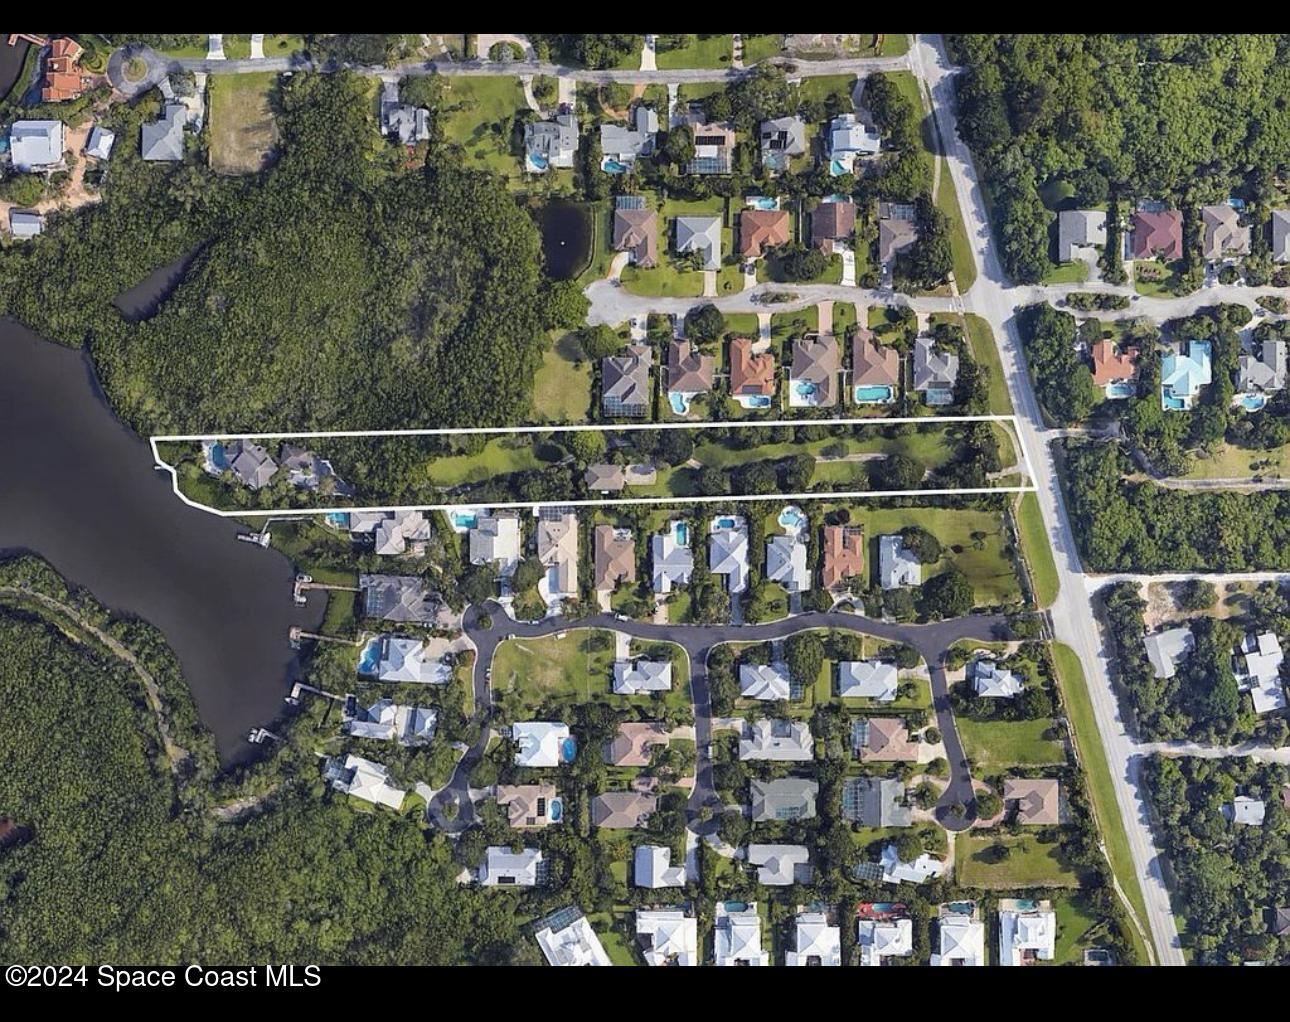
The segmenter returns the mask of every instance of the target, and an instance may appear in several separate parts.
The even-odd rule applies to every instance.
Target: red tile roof
[[[1093,344],[1091,351],[1094,383],[1098,386],[1104,386],[1112,381],[1133,379],[1136,374],[1136,360],[1140,351],[1135,347],[1128,348],[1124,353],[1118,352],[1114,343],[1106,338]]]
[[[741,256],[752,257],[761,256],[765,248],[771,248],[786,244],[789,240],[790,230],[790,220],[788,212],[784,210],[769,210],[745,209],[740,215],[739,244],[738,252]]]
[[[775,359],[769,352],[754,355],[751,350],[753,342],[747,338],[735,338],[730,343],[730,369],[731,391],[736,396],[773,395],[775,391]]]
[[[1182,215],[1180,210],[1165,210],[1160,212],[1138,211],[1133,215],[1131,250],[1134,259],[1147,259],[1158,257],[1167,262],[1181,259],[1183,255],[1182,226]]]

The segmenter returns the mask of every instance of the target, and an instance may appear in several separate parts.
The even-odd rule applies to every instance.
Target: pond
[[[308,605],[298,609],[292,601],[293,566],[282,554],[234,539],[245,527],[183,505],[171,492],[169,476],[155,470],[149,446],[115,418],[102,395],[87,354],[42,340],[12,321],[0,322],[0,552],[29,551],[44,558],[71,583],[84,587],[114,612],[144,619],[160,629],[178,657],[203,722],[213,731],[224,763],[247,759],[253,748],[244,739],[250,727],[269,723],[283,710],[283,699],[300,666],[287,638],[290,627],[318,628],[326,605],[322,593],[310,593]]]
[[[8,33],[0,33],[0,100],[5,100],[18,81],[29,49],[31,44],[24,40],[19,40],[13,46],[7,45]]]
[[[555,199],[549,201],[534,213],[542,236],[542,246],[547,276],[555,280],[569,280],[579,275],[590,259],[593,227],[591,217],[584,205],[563,199]]]
[[[170,264],[155,270],[133,287],[117,296],[112,302],[129,322],[141,322],[156,314],[163,302],[183,280],[191,264],[201,251],[200,247]]]

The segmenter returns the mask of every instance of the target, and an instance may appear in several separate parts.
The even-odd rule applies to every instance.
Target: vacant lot
[[[542,364],[534,380],[534,409],[538,420],[558,423],[579,422],[587,420],[591,401],[592,381],[592,369],[574,335],[570,334],[556,342],[553,349],[544,353]]]
[[[956,868],[959,881],[963,886],[987,889],[1021,889],[1035,887],[1079,887],[1079,876],[1061,857],[1059,843],[1044,844],[1030,834],[986,836],[963,833],[956,836]],[[1001,856],[998,847],[1007,848],[1006,858]]]
[[[1050,718],[1020,721],[979,721],[960,716],[956,722],[967,754],[977,768],[986,772],[1012,766],[1030,766],[1065,763],[1065,751],[1062,742],[1048,740],[1043,737],[1045,731],[1053,725]]]
[[[278,133],[272,106],[277,77],[275,72],[210,76],[211,167],[218,172],[232,174],[255,173],[265,166],[278,140]]]

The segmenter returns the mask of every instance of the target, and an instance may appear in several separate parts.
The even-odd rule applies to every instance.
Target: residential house
[[[681,865],[675,866],[671,865],[671,848],[666,846],[650,845],[641,845],[636,848],[634,856],[633,882],[635,886],[650,889],[673,887],[683,887],[686,881],[685,867]]]
[[[838,695],[845,698],[865,698],[883,702],[893,702],[898,696],[898,672],[895,664],[877,660],[843,661],[838,663]]]
[[[615,464],[603,463],[589,464],[584,475],[584,483],[589,491],[596,492],[603,494],[620,492],[626,486],[626,472],[624,466]]]
[[[660,594],[670,593],[675,585],[688,585],[693,569],[693,553],[688,542],[688,526],[682,521],[672,521],[664,532],[654,534],[651,538],[652,578],[652,589]]]
[[[693,124],[695,153],[685,172],[692,174],[728,174],[731,170],[731,157],[736,141],[735,131],[727,125],[714,123],[710,124]]]
[[[649,414],[652,398],[650,383],[650,371],[653,360],[652,348],[643,344],[632,344],[621,356],[609,356],[602,359],[602,407],[606,415],[617,417],[643,418]]]
[[[851,777],[844,782],[842,800],[843,817],[850,822],[859,823],[866,827],[907,827],[913,824],[912,808],[905,803],[906,786],[900,779],[885,777]]]
[[[712,392],[715,369],[715,357],[697,352],[689,340],[673,339],[668,348],[667,374],[669,399],[674,413],[685,414],[689,409],[689,403],[694,397]]]
[[[733,338],[729,346],[731,395],[744,408],[763,408],[769,406],[776,389],[776,369],[774,357],[769,351],[754,354],[754,342],[748,338]]]
[[[1147,635],[1144,640],[1145,649],[1156,678],[1163,679],[1172,678],[1176,672],[1177,664],[1195,648],[1195,640],[1190,628],[1186,626],[1179,626],[1165,631]]]
[[[605,829],[634,829],[646,827],[650,817],[657,807],[657,797],[636,791],[612,791],[599,794],[593,800],[591,806],[592,822],[594,826]]]
[[[995,660],[987,658],[979,658],[972,664],[973,687],[977,696],[987,698],[1014,698],[1024,691],[1024,681],[1010,670],[1000,667]]]
[[[474,526],[469,533],[469,558],[472,565],[494,565],[502,579],[510,579],[522,557],[520,521],[516,515],[499,516],[485,515],[477,518]]]
[[[732,596],[742,593],[746,589],[749,566],[748,557],[748,531],[743,517],[731,515],[713,518],[709,540],[709,568],[711,573],[725,576],[727,589]]]
[[[921,853],[914,861],[901,861],[895,843],[889,843],[883,846],[878,865],[881,871],[881,878],[883,882],[895,884],[906,882],[919,884],[944,875],[947,864],[925,852]]]
[[[609,765],[621,767],[644,767],[650,764],[654,748],[667,746],[669,742],[669,732],[662,724],[647,722],[625,722],[618,725],[616,736],[604,745],[602,752],[604,761]]]
[[[1105,246],[1107,240],[1106,229],[1106,212],[1102,210],[1063,210],[1058,215],[1058,263],[1066,263],[1078,258],[1091,258],[1096,254],[1091,251],[1094,247]]]
[[[921,584],[921,563],[909,548],[905,546],[903,538],[899,533],[879,536],[879,577],[881,588],[887,590],[908,586],[916,586]]]
[[[1241,225],[1239,212],[1229,204],[1205,205],[1201,211],[1203,231],[1202,248],[1203,258],[1209,262],[1219,262],[1229,257],[1249,255],[1251,247],[1251,227]]]
[[[19,172],[39,171],[62,167],[65,144],[65,130],[62,120],[17,120],[11,126],[9,132],[9,148],[12,168]]]
[[[573,760],[577,749],[565,723],[532,721],[511,724],[510,737],[515,746],[514,763],[518,766],[537,768],[555,767]]]
[[[766,250],[787,244],[790,240],[791,220],[788,211],[779,209],[769,210],[746,208],[739,215],[739,236],[738,253],[741,258],[748,259],[761,258]]]
[[[343,495],[353,495],[354,488],[337,477],[329,461],[298,445],[283,443],[279,451],[280,466],[288,473],[288,482],[296,488],[316,491],[320,489]],[[393,514],[414,515],[424,520],[424,516],[419,512],[402,512]],[[331,481],[324,487],[326,480]]]
[[[550,120],[527,123],[524,130],[525,170],[530,173],[545,173],[549,168],[569,169],[573,166],[579,143],[579,129],[576,114],[564,110]]]
[[[953,907],[942,906],[938,916],[937,946],[930,959],[931,966],[985,966],[985,924],[975,917],[975,904],[971,913],[955,911]]]
[[[880,152],[882,139],[880,133],[874,128],[865,124],[853,113],[844,113],[833,118],[828,128],[828,141],[829,169],[832,176],[855,173],[855,163],[857,159],[873,156]]]
[[[919,235],[918,227],[913,206],[909,204],[879,202],[879,213],[878,262],[885,271],[889,271],[892,263],[899,254],[907,250],[917,242]]]
[[[1131,396],[1136,391],[1128,384],[1137,377],[1137,359],[1140,353],[1138,347],[1130,347],[1121,353],[1111,339],[1103,339],[1094,343],[1090,350],[1093,380],[1095,385],[1104,389],[1106,397],[1114,399]]]
[[[913,952],[913,938],[912,921],[908,918],[879,920],[861,918],[857,925],[857,939],[859,950],[859,965],[864,966],[882,966],[885,959],[910,956]]]
[[[823,201],[811,213],[812,244],[827,255],[831,255],[836,245],[840,243],[849,246],[852,242],[855,229],[856,207],[851,200]]]
[[[804,155],[807,151],[805,122],[798,116],[792,115],[762,122],[759,129],[759,145],[762,164],[765,169],[771,172],[781,172],[788,169],[792,157]]]
[[[1281,669],[1284,656],[1278,637],[1273,631],[1260,634],[1247,634],[1242,645],[1241,670],[1238,674],[1238,680],[1242,688],[1250,692],[1255,712],[1260,715],[1286,708],[1285,692],[1281,680]]]
[[[650,966],[697,966],[699,962],[699,948],[696,918],[686,916],[682,909],[638,909],[635,915],[637,936],[645,962]]]
[[[478,883],[482,886],[501,886],[534,887],[538,885],[544,872],[544,862],[541,850],[536,848],[524,848],[518,853],[505,846],[489,846],[486,850],[485,858],[478,871]]]
[[[842,588],[853,578],[863,578],[864,568],[864,540],[863,531],[860,527],[824,526],[823,531],[823,549],[822,580],[825,589],[834,590]]]
[[[543,513],[537,525],[537,557],[547,571],[539,583],[539,593],[550,610],[557,610],[563,600],[576,599],[578,592],[577,570],[578,566],[578,516],[570,511],[550,517]]]
[[[372,531],[374,552],[381,556],[403,556],[409,549],[416,555],[423,555],[425,542],[431,537],[430,524],[421,511],[398,511],[387,513],[378,513],[380,517]]]
[[[9,226],[11,236],[16,240],[24,240],[38,236],[43,232],[44,222],[44,216],[34,211],[29,211],[16,208],[11,208],[9,212]]]
[[[795,535],[776,535],[768,538],[766,552],[765,576],[768,581],[780,583],[788,593],[800,593],[811,589],[810,571],[807,560],[807,544]]]
[[[1281,390],[1285,387],[1287,378],[1287,341],[1268,338],[1260,344],[1257,356],[1252,353],[1242,353],[1238,358],[1238,390],[1248,393],[1269,393]]]
[[[1234,825],[1253,826],[1262,826],[1265,820],[1266,812],[1266,806],[1265,801],[1242,795],[1234,796],[1233,802],[1222,807],[1222,812],[1225,818]]]
[[[1131,219],[1130,232],[1130,250],[1132,259],[1160,259],[1167,263],[1183,258],[1182,211],[1166,209],[1157,211],[1151,210],[1136,210]]]
[[[621,584],[633,584],[636,578],[636,567],[635,546],[631,530],[602,524],[597,526],[593,532],[593,585],[596,592],[611,592]]]
[[[739,668],[740,697],[768,701],[786,700],[790,698],[791,688],[786,665],[782,663],[766,664],[756,664],[742,663]]]
[[[761,918],[755,903],[718,901],[716,905],[714,929],[714,957],[716,966],[750,966],[763,967],[769,965],[769,954],[762,949]]]
[[[653,268],[657,266],[659,254],[657,212],[643,207],[639,208],[616,208],[614,213],[612,244],[615,251],[628,251],[631,263],[641,268]]]
[[[814,741],[807,722],[785,719],[763,718],[755,721],[745,721],[739,744],[739,757],[741,761],[756,760],[787,762],[802,762],[814,760]]]
[[[866,327],[857,327],[852,342],[852,399],[856,404],[887,403],[895,400],[899,390],[901,373],[900,354],[896,349],[879,343],[872,332]]]
[[[497,785],[495,793],[496,802],[507,811],[508,824],[513,829],[532,829],[541,828],[560,821],[563,815],[563,805],[554,784],[546,783],[513,785]]]
[[[363,596],[363,617],[395,623],[446,624],[445,610],[439,600],[426,590],[424,580],[417,576],[404,576],[359,574],[359,586]]]
[[[383,135],[397,139],[403,145],[410,146],[422,141],[428,141],[430,137],[430,114],[428,109],[415,107],[400,102],[398,81],[388,81],[383,88],[380,109],[380,116]]]
[[[801,820],[815,818],[819,787],[818,782],[812,779],[797,777],[788,777],[766,781],[756,779],[750,780],[751,821],[756,822]]]
[[[72,100],[81,96],[91,79],[79,65],[84,50],[77,41],[69,37],[59,37],[52,40],[49,52],[45,58],[40,88],[42,103],[52,103]]]
[[[895,717],[869,717],[856,719],[853,723],[853,743],[862,762],[917,762],[920,743],[917,738],[911,738],[903,719]]]
[[[940,350],[933,339],[927,336],[919,336],[915,342],[913,362],[914,372],[914,389],[922,394],[926,403],[933,406],[942,406],[953,403],[959,367],[959,356],[953,352]]]
[[[343,710],[342,733],[355,737],[377,740],[397,740],[401,746],[413,747],[427,744],[433,737],[437,721],[436,709],[416,706],[401,706],[386,698],[379,699],[366,709],[359,706],[355,695],[346,696]]]
[[[1004,806],[1016,805],[1016,822],[1025,825],[1054,825],[1060,823],[1060,784],[1056,778],[1010,778],[1005,781],[1003,795]]]
[[[390,776],[385,766],[351,754],[342,757],[330,757],[324,761],[323,776],[333,789],[376,805],[384,805],[396,811],[400,811],[407,792],[389,784]]]
[[[96,124],[89,134],[84,152],[86,156],[102,161],[109,160],[116,138],[115,132]]]
[[[829,924],[828,916],[822,912],[801,912],[795,917],[793,943],[785,953],[785,965],[790,967],[809,966],[838,967],[842,964],[839,927]]]
[[[791,407],[832,407],[838,403],[837,377],[841,367],[839,348],[836,339],[831,335],[812,334],[792,340],[792,359],[789,375],[789,403]]]
[[[674,219],[675,229],[675,247],[678,255],[698,253],[701,268],[710,271],[720,270],[722,255],[721,245],[722,239],[721,218],[714,216],[679,216]]]
[[[183,103],[169,102],[164,106],[161,118],[156,121],[145,123],[141,126],[141,155],[143,160],[151,162],[180,162],[184,156],[184,129],[188,122],[188,109]]]
[[[237,481],[253,490],[258,490],[269,484],[278,470],[278,464],[265,448],[248,440],[235,440],[223,444],[223,464],[234,476]]]
[[[613,665],[613,690],[615,694],[627,695],[672,690],[672,662],[641,659],[633,660],[616,660]]]
[[[555,913],[536,924],[535,937],[548,963],[553,966],[612,966],[608,955],[585,915],[571,908],[567,908]]]
[[[757,881],[764,886],[787,886],[797,883],[810,883],[812,871],[809,862],[809,850],[805,845],[783,844],[750,844],[747,848],[747,863],[757,869]]]
[[[1020,966],[1037,961],[1052,961],[1055,951],[1056,918],[1049,901],[1034,902],[1003,898],[999,904],[999,964],[1005,966]]]
[[[601,124],[600,129],[602,156],[601,169],[608,173],[620,174],[629,170],[638,158],[651,155],[654,151],[659,125],[658,115],[654,109],[638,103],[633,112],[630,126],[615,124]]]
[[[1272,242],[1271,255],[1275,262],[1290,262],[1290,210],[1284,209],[1274,209],[1271,214],[1272,224]]]

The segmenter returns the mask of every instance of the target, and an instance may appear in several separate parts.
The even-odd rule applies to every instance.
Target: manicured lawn
[[[762,60],[776,56],[781,52],[784,38],[783,34],[745,34],[743,36],[743,61],[745,66],[749,66]]]
[[[1043,844],[1032,834],[1013,836],[1004,834],[988,836],[965,833],[956,835],[956,870],[959,883],[966,887],[986,889],[1012,889],[1038,887],[1079,887],[1079,879],[1074,870],[1059,858],[1059,843]],[[1002,861],[994,862],[986,850],[999,843],[1010,848],[1012,853]]]
[[[628,266],[623,269],[621,279],[624,289],[633,294],[651,297],[697,297],[703,294],[704,277],[702,271],[678,269],[671,257],[661,257],[659,265],[649,269],[640,269],[634,266]]]
[[[980,721],[958,716],[956,722],[965,750],[977,773],[990,773],[1010,766],[1030,766],[1065,763],[1065,755],[1062,743],[1045,739],[1042,734],[1053,725],[1051,719],[1045,717],[1035,720],[1009,721]]]
[[[592,366],[588,360],[578,358],[583,354],[574,337],[570,335],[557,342],[553,349],[544,353],[542,364],[534,379],[534,413],[539,422],[580,422],[586,420],[591,403],[592,381]]]
[[[328,590],[327,595],[327,604],[324,618],[320,630],[322,634],[333,636],[347,636],[354,633],[356,618],[356,601],[359,594],[340,590]],[[357,587],[357,574],[353,572],[311,567],[308,572],[316,582],[334,585]]]
[[[1095,815],[1113,873],[1124,891],[1138,920],[1146,927],[1147,913],[1144,898],[1116,797],[1112,774],[1098,731],[1086,680],[1077,655],[1069,646],[1054,642],[1051,647],[1061,695],[1088,784]],[[1130,933],[1138,947],[1140,961],[1149,962],[1146,944],[1135,926],[1129,925]]]
[[[659,265],[650,269],[642,269],[632,266],[625,267],[621,277],[624,288],[634,294],[652,297],[697,297],[703,294],[704,271],[689,269],[688,257],[674,257],[675,232],[674,219],[679,216],[715,216],[722,219],[722,256],[731,252],[732,231],[724,225],[725,203],[719,198],[694,201],[668,200],[659,207],[660,255]],[[741,272],[737,266],[723,266],[718,270],[718,293],[735,292],[741,288]],[[726,282],[732,285],[723,291]]]
[[[1057,932],[1054,950],[1053,965],[1082,964],[1085,949],[1105,946],[1107,941],[1107,927],[1084,895],[1080,893],[1058,895],[1051,899],[1057,924]],[[1144,964],[1147,960],[1140,957],[1139,961]]]
[[[734,336],[748,337],[755,340],[759,335],[759,321],[756,313],[728,313],[724,315],[725,323],[725,332]]]
[[[1169,267],[1157,261],[1137,260],[1134,264],[1133,278],[1135,290],[1140,294],[1150,297],[1176,298],[1171,286],[1176,276]],[[1142,279],[1149,276],[1158,276],[1159,279]]]
[[[456,486],[465,483],[480,482],[494,477],[540,467],[542,463],[537,458],[534,447],[526,442],[512,445],[509,440],[489,440],[479,453],[434,458],[426,462],[415,474],[421,481],[432,486]]]
[[[1028,566],[1035,591],[1035,598],[1040,608],[1050,607],[1058,595],[1059,581],[1051,544],[1042,516],[1037,496],[1033,493],[1022,494],[1017,510],[1016,517],[1023,555]]]
[[[696,82],[681,84],[678,91],[678,105],[702,100],[709,96],[724,90],[725,86],[724,82]],[[660,69],[664,66],[660,60],[659,65]]]
[[[260,170],[277,142],[278,134],[271,103],[278,75],[272,72],[265,73],[214,75],[209,80],[210,108],[210,160],[212,168],[223,173],[248,173]]]
[[[976,261],[956,193],[948,161],[942,160],[940,165],[939,180],[936,206],[949,218],[952,262],[955,280],[959,293],[964,293],[972,287],[977,275]]]
[[[1191,467],[1184,477],[1198,479],[1231,478],[1249,478],[1255,475],[1265,477],[1282,477],[1290,468],[1290,445],[1268,450],[1248,448],[1222,443],[1213,457],[1195,457]]]
[[[612,225],[613,209],[609,203],[588,203],[587,208],[592,225],[593,237],[591,257],[586,268],[578,278],[579,285],[584,286],[593,281],[607,277],[615,253],[612,248]]]
[[[833,306],[832,323],[833,332],[840,342],[845,340],[847,329],[856,324],[856,307],[854,303],[848,302],[835,302]]]
[[[978,315],[966,314],[963,318],[966,332],[974,357],[978,363],[987,367],[989,371],[989,409],[992,414],[1009,415],[1014,412],[996,342],[988,322]]]
[[[771,323],[771,333],[773,338],[783,338],[792,334],[809,332],[818,330],[819,317],[818,306],[813,305],[793,312],[777,312],[772,314]]]
[[[1073,284],[1084,283],[1088,278],[1088,264],[1080,260],[1075,260],[1070,262],[1054,265],[1043,275],[1043,284]]]
[[[453,76],[444,80],[444,98],[438,110],[446,140],[462,146],[466,166],[501,174],[513,183],[522,179],[522,157],[511,150],[510,123],[516,112],[527,108],[518,78],[511,76]]]
[[[637,966],[641,964],[638,960],[633,949],[624,939],[622,935],[613,925],[614,920],[610,912],[587,915],[588,921],[599,938],[613,966]]]
[[[828,96],[836,93],[845,95],[847,102],[842,108],[849,112],[851,108],[849,101],[856,81],[855,75],[841,74],[843,75],[831,75],[803,77],[798,88],[799,99],[803,102],[814,100],[824,101]]]
[[[683,48],[656,52],[656,64],[659,69],[723,68],[731,65],[733,49],[733,39],[731,34],[716,34],[708,37],[696,36],[691,44]]]

